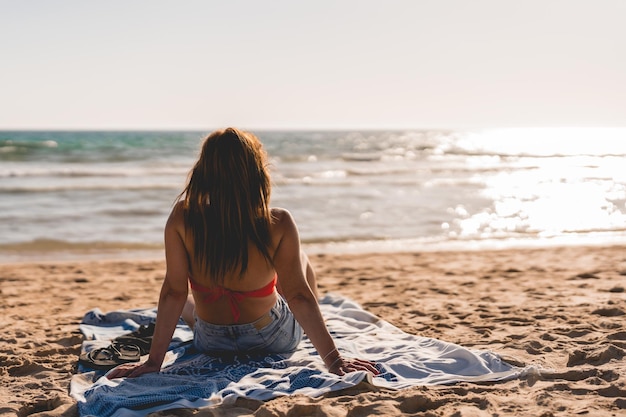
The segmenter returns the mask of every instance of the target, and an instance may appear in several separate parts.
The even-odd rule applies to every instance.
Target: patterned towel
[[[369,313],[352,301],[336,295],[327,295],[320,303],[320,307],[339,350],[346,356],[366,358],[376,362],[381,374],[374,377],[365,372],[354,372],[341,377],[327,372],[320,357],[308,339],[304,338],[296,352],[288,354],[234,355],[227,357],[213,357],[197,352],[191,344],[192,332],[182,321],[178,325],[161,372],[130,379],[107,380],[102,371],[92,371],[79,364],[79,373],[72,378],[70,393],[77,400],[80,416],[123,416],[140,417],[156,411],[177,408],[197,408],[232,402],[239,397],[267,400],[280,396],[298,394],[316,397],[328,392],[355,386],[364,379],[375,385],[398,389],[419,385],[449,384],[461,381],[494,381],[520,377],[532,368],[519,368],[506,363],[493,353],[466,349],[460,346],[434,339],[410,335]],[[97,309],[86,313],[80,328],[86,338],[83,344],[83,352],[108,344],[109,340],[155,320],[156,309],[117,311],[104,314]]]

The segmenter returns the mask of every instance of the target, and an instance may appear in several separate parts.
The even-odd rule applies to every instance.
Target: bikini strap
[[[277,282],[277,274],[275,274],[273,280],[263,287],[259,289],[245,292],[231,290],[220,286],[212,288],[205,287],[197,283],[189,275],[189,280],[191,288],[199,292],[203,293],[203,300],[205,303],[214,302],[223,297],[228,295],[230,308],[235,322],[239,322],[240,313],[238,307],[239,303],[244,299],[250,297],[258,298],[271,295]]]

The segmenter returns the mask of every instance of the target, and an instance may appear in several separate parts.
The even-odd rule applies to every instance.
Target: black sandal
[[[109,346],[102,348],[97,348],[89,352],[83,353],[79,356],[79,362],[88,367],[93,369],[108,370],[120,364],[132,362],[138,362],[142,356],[148,354],[150,349],[154,332],[155,323],[153,322],[148,325],[142,325],[136,330],[128,334],[120,336],[114,339]]]
[[[108,346],[103,348],[97,348],[89,352],[81,354],[79,358],[79,362],[93,369],[107,370],[124,363],[137,362],[141,359],[141,349],[137,346],[133,344],[121,344],[115,342]]]
[[[137,346],[140,350],[142,355],[148,354],[150,349],[154,332],[155,327],[155,323],[153,322],[148,325],[142,325],[136,330],[131,333],[124,335],[118,337],[113,340],[113,343],[123,344],[128,345],[132,344]]]

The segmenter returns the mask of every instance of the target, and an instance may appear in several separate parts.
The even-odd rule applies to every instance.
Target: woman
[[[269,207],[270,185],[266,155],[258,138],[250,133],[229,128],[212,133],[204,141],[199,159],[190,173],[187,185],[171,213],[165,228],[166,273],[159,299],[156,325],[149,357],[146,362],[120,365],[109,373],[108,378],[131,377],[159,371],[180,315],[194,330],[194,346],[204,352],[245,351],[288,352],[296,348],[304,330],[330,371],[339,375],[352,371],[363,370],[378,373],[370,361],[344,358],[337,349],[326,327],[317,302],[316,278],[308,259],[301,252],[297,227],[289,212],[283,209]],[[189,285],[192,295],[188,297]]]

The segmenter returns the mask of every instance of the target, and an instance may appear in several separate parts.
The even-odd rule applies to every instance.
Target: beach
[[[626,55],[624,50],[626,2],[462,2],[285,2],[269,4],[258,2],[127,2],[122,13],[118,3],[62,1],[58,2],[4,2],[0,19],[3,58],[0,109],[0,417],[355,417],[378,416],[461,417],[626,417]],[[182,305],[180,285],[162,286],[166,272],[164,231],[174,223],[187,254],[168,237],[167,259],[187,257],[198,289],[207,305],[197,338],[176,310],[166,326],[160,316],[153,357],[164,350],[163,329],[175,328],[160,371],[133,378],[104,378],[111,366],[148,357],[161,289]],[[224,243],[224,253],[233,253],[236,239],[244,250],[241,267],[261,262],[250,244],[273,256],[272,266],[299,320],[313,338],[301,337],[280,297],[270,310],[270,283],[255,282],[257,268],[244,269],[244,283],[212,287],[229,275],[202,276],[191,248],[207,254],[211,269],[217,265],[214,244]],[[320,311],[335,345],[328,342],[313,302],[290,280],[298,248],[304,248],[317,272]],[[214,135],[240,141],[249,134],[258,137],[261,147],[253,140],[212,153]],[[340,362],[341,357],[371,360],[377,374],[362,370],[339,376],[327,369],[359,369],[359,361]],[[271,210],[269,230],[259,216],[268,208],[285,209],[289,217]],[[176,206],[186,198],[194,205],[179,216]],[[211,326],[233,321],[244,326]]]
[[[460,383],[447,386],[424,386],[395,391],[379,388],[364,382],[353,389],[331,393],[318,399],[301,396],[284,397],[264,402],[241,399],[234,405],[199,410],[185,409],[160,412],[160,416],[385,416],[570,416],[574,415],[615,416],[626,415],[626,247],[596,245],[494,250],[375,253],[316,253],[310,256],[318,274],[321,293],[337,293],[357,301],[365,309],[410,334],[435,338],[473,349],[493,351],[514,364],[535,365],[544,371],[517,379],[493,383]],[[78,416],[76,403],[69,395],[69,384],[76,367],[83,337],[77,328],[84,314],[93,307],[105,311],[155,306],[164,272],[164,263],[161,259],[34,261],[0,264],[0,313],[0,415]]]

